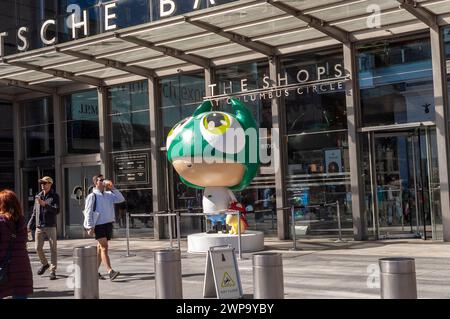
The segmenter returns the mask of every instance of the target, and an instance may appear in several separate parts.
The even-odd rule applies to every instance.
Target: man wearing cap
[[[36,228],[35,235],[35,244],[36,250],[42,265],[37,272],[38,275],[42,275],[50,267],[50,280],[56,279],[57,255],[57,241],[56,216],[59,212],[59,196],[52,187],[53,183],[53,178],[46,176],[38,180],[41,186],[41,191],[36,196],[32,215],[28,223],[28,230],[30,233],[32,229]],[[44,242],[44,236],[48,237],[51,253],[51,263],[50,266],[43,250]]]

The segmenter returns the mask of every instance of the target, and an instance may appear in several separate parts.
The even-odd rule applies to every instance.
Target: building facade
[[[450,57],[450,1],[369,0],[365,1],[296,1],[278,0],[200,1],[154,0],[112,1],[90,0],[51,0],[33,1],[10,0],[1,2],[0,43],[0,106],[4,115],[0,120],[0,171],[2,188],[15,188],[27,212],[32,208],[39,176],[51,175],[63,201],[58,230],[61,236],[72,238],[83,236],[82,226],[84,199],[92,189],[91,177],[100,172],[111,178],[126,197],[126,203],[116,208],[118,235],[123,235],[126,212],[137,214],[172,211],[193,213],[201,210],[202,191],[186,188],[166,160],[165,138],[174,124],[191,114],[204,99],[212,99],[218,109],[228,109],[227,98],[233,95],[243,100],[256,117],[260,130],[260,145],[265,159],[252,185],[236,195],[247,207],[250,227],[282,239],[290,238],[292,223],[290,208],[293,204],[296,229],[303,236],[337,236],[339,218],[344,234],[358,240],[413,237],[450,241],[450,179],[447,61]],[[168,217],[142,216],[131,219],[131,230],[134,235],[164,238],[168,231]],[[182,216],[181,235],[205,230],[204,217]]]

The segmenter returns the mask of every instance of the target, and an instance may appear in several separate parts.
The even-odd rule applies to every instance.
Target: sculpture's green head
[[[199,106],[192,116],[184,119],[175,125],[169,133],[166,143],[168,158],[180,176],[182,181],[187,185],[195,188],[216,187],[227,187],[233,190],[241,190],[248,186],[257,173],[259,165],[259,137],[256,122],[253,116],[249,111],[239,100],[232,98],[231,103],[233,114],[220,111],[212,111],[212,105],[211,101],[206,101]]]

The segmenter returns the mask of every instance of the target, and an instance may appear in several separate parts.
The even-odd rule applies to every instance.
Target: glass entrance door
[[[441,227],[439,196],[439,185],[436,147],[434,130],[429,128],[417,128],[404,131],[376,133],[371,133],[372,181],[372,198],[376,198],[376,202],[372,203],[373,211],[374,228],[379,238],[392,238],[415,237],[426,239],[432,237],[437,240]]]
[[[67,167],[64,169],[65,191],[65,225],[66,229],[65,236],[68,238],[84,238],[86,235],[83,226],[84,217],[83,213],[86,196],[93,191],[92,177],[95,175],[100,173],[100,165],[94,165],[90,166],[83,166]]]

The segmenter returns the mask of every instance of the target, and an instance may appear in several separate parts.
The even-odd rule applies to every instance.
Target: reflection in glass
[[[53,109],[52,98],[44,98],[44,99],[28,101],[21,104],[23,116],[24,116],[24,126],[38,125],[45,124],[53,123]]]
[[[150,138],[148,92],[146,82],[138,82],[116,86],[111,88],[108,93],[109,107],[109,116],[111,120],[111,133],[112,137],[113,151],[118,151],[150,147]]]
[[[29,101],[21,104],[23,117],[23,137],[25,148],[25,154],[26,158],[54,156],[54,138],[53,115],[53,107],[51,98],[44,98],[44,99]]]
[[[98,95],[96,90],[94,90],[72,94],[64,98],[65,110],[65,120],[64,122],[66,130],[67,146],[67,153],[82,154],[97,153],[100,151],[99,146],[99,127],[98,104]]]
[[[148,214],[153,211],[152,204],[152,192],[151,188],[145,188],[141,189],[120,189],[125,198],[125,202],[115,205],[115,212],[116,226],[122,229],[126,228],[126,212],[133,214]],[[149,236],[153,235],[153,217],[130,217],[130,237]],[[125,234],[121,232],[120,233],[122,237]]]
[[[14,151],[13,128],[13,117],[12,104],[2,103],[0,101],[0,112],[2,115],[0,118],[0,189],[8,188],[9,189],[14,189]]]
[[[348,233],[353,233],[352,226],[352,215],[349,159],[347,137],[347,130],[340,131],[309,134],[301,134],[288,136],[288,155],[287,190],[289,203],[298,206],[295,211],[296,227],[305,226],[299,229],[298,235],[304,235],[337,234],[337,213],[336,202],[339,201],[342,229]]]
[[[48,125],[44,125],[29,127],[24,129],[24,135],[25,151],[27,158],[54,156],[54,124],[48,124]]]
[[[370,126],[408,123],[424,121],[434,121],[435,117],[430,42],[428,38],[398,42],[385,41],[369,45],[361,46],[358,51],[358,60],[362,118],[363,124]]]
[[[311,90],[300,94],[294,90],[290,91],[289,96],[285,98],[287,133],[292,134],[307,132],[341,129],[346,128],[347,124],[346,113],[345,88],[339,89],[337,85],[328,88],[324,93],[320,90],[315,91]],[[282,75],[287,74],[289,83],[296,83],[300,80],[314,81],[341,77],[343,68],[342,53],[339,49],[329,51],[321,51],[314,53],[285,57],[281,60],[282,70]]]
[[[165,140],[169,132],[176,123],[187,117],[191,116],[200,103],[202,103],[205,95],[205,85],[203,72],[199,74],[190,74],[167,77],[160,80],[159,85],[159,89],[161,100],[162,117],[164,129],[164,137],[163,144],[165,145]]]
[[[363,157],[365,161],[373,160],[373,166],[363,165],[366,194],[366,214],[371,233],[377,234],[382,238],[396,237],[400,235],[406,235],[424,237],[424,224],[429,237],[437,239],[442,237],[442,219],[439,196],[439,173],[437,155],[436,132],[434,128],[425,127],[395,132],[383,133],[371,133],[363,140]],[[371,168],[373,178],[371,178]]]
[[[187,74],[168,77],[161,79],[159,83],[159,87],[163,127],[163,144],[165,145],[167,135],[174,125],[183,119],[192,115],[195,110],[203,100],[205,93],[204,73],[196,73],[194,74]],[[175,209],[183,209],[183,212],[193,212],[198,213],[202,211],[202,201],[203,191],[189,187],[182,183],[178,175],[174,170],[172,166],[168,165],[165,172],[167,178],[169,182],[169,199],[171,207]],[[185,217],[180,219],[181,235],[184,236],[204,230],[204,216],[197,217]]]

